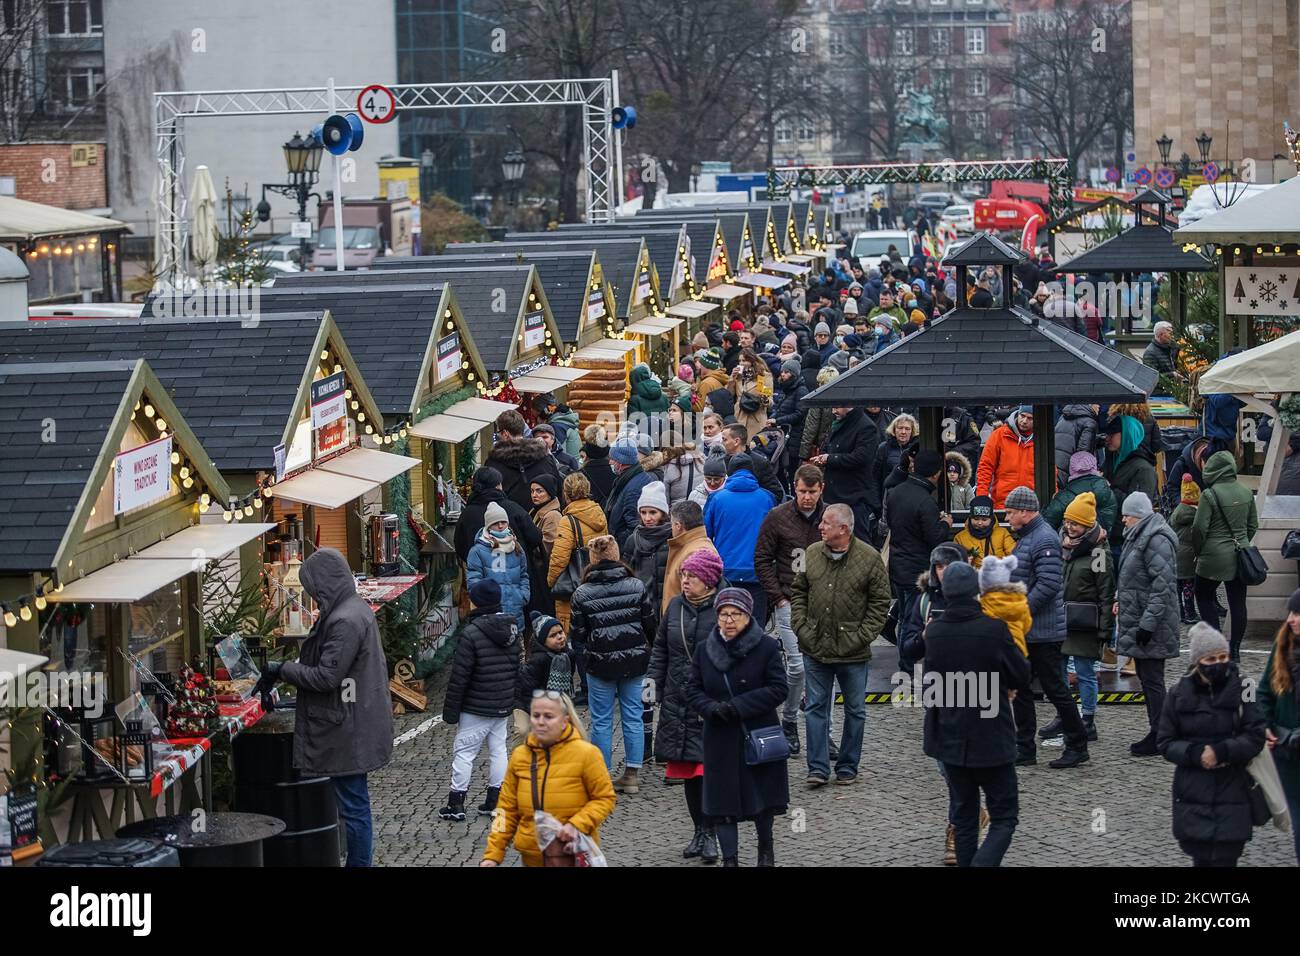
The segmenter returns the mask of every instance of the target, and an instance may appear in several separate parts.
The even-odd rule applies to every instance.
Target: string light
[[[32,620],[32,611],[24,599],[20,599],[20,610],[19,615],[22,621],[26,622]]]
[[[3,609],[4,622],[7,628],[14,628],[17,624],[17,617],[7,605],[0,605],[0,609]]]

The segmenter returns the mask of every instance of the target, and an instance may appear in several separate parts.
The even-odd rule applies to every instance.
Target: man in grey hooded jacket
[[[393,731],[387,666],[374,613],[357,593],[354,577],[342,553],[323,547],[306,558],[299,572],[302,584],[319,609],[318,620],[300,646],[298,661],[269,664],[263,680],[270,684],[278,678],[298,688],[293,759],[294,767],[305,775],[331,776],[347,834],[347,866],[370,866],[372,843],[372,823],[367,774],[388,764],[393,748]]]

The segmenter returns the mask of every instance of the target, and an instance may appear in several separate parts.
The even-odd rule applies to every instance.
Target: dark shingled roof
[[[51,568],[61,541],[96,463],[137,364],[136,360],[95,363],[60,361],[56,363],[0,365],[0,570],[27,571]],[[53,420],[56,440],[45,442],[47,419]]]
[[[1026,259],[1027,255],[1022,251],[989,234],[980,233],[950,248],[942,257],[942,265],[1013,265]]]
[[[808,211],[810,205],[810,201],[795,201],[791,203],[792,217],[795,224],[795,228],[800,240],[801,246],[806,236],[806,230]]]
[[[616,308],[625,310],[625,303],[630,302],[630,293],[636,287],[637,269],[642,241],[641,236],[630,236],[623,238],[595,239],[584,237],[567,237],[565,233],[558,231],[549,233],[536,233],[534,239],[491,243],[449,243],[444,250],[444,254],[457,255],[481,251],[492,252],[561,252],[594,251],[600,258],[605,277],[616,289]],[[459,284],[452,281],[460,299]]]
[[[962,309],[950,312],[811,393],[804,401],[809,406],[859,406],[888,403],[911,405],[1016,404],[1063,404],[1071,402],[1129,402],[1145,399],[1157,382],[1158,373],[1127,356],[1019,309]]]
[[[1056,273],[1105,272],[1179,272],[1208,271],[1213,267],[1209,260],[1194,252],[1184,252],[1172,237],[1172,232],[1159,225],[1145,223],[1137,225],[1057,266]]]
[[[261,290],[260,307],[268,313],[328,311],[340,330],[383,416],[399,419],[410,416],[412,401],[420,388],[423,363],[434,328],[441,328],[440,304],[444,287],[444,280],[390,284],[367,280],[370,272],[308,272],[293,275],[294,283],[278,278],[275,287]],[[342,282],[340,276],[357,277]]]
[[[521,302],[527,297],[531,265],[508,264],[487,260],[480,266],[465,264],[459,265],[440,263],[440,257],[430,257],[430,264],[406,269],[389,268],[356,274],[369,276],[367,285],[372,288],[388,285],[450,282],[465,321],[487,371],[491,373],[505,370],[508,366]],[[504,299],[497,293],[504,289]],[[430,267],[437,262],[442,268]]]
[[[666,283],[670,281],[678,250],[678,246],[683,220],[672,219],[661,222],[656,219],[653,223],[624,221],[607,225],[564,225],[560,230],[561,235],[578,237],[603,238],[613,235],[629,235],[644,238],[652,261],[658,271],[660,283]],[[713,219],[709,219],[705,225],[695,221],[687,222],[686,229],[697,264],[700,265],[699,243],[704,242],[711,251]],[[526,233],[516,233],[507,237],[507,242],[531,235]],[[706,271],[708,263],[702,264]]]
[[[675,224],[686,222],[694,251],[698,242],[709,242],[708,235],[698,224],[705,223],[710,230],[714,221],[720,225],[727,248],[728,259],[733,269],[737,269],[737,263],[743,241],[743,234],[746,217],[745,211],[728,213],[716,212],[695,212],[693,207],[682,207],[682,215],[662,218]],[[658,222],[661,217],[648,217]],[[620,220],[621,225],[631,220]]]
[[[535,267],[564,342],[569,343],[576,341],[580,325],[586,315],[588,280],[597,254],[588,251],[527,253],[522,261]],[[448,252],[431,260],[444,266],[481,264],[485,260],[516,261],[518,253],[486,252],[455,255]]]
[[[304,374],[315,357],[314,348],[323,316],[317,313],[263,316],[254,323],[237,318],[40,321],[0,323],[0,364],[146,359],[219,471],[253,471],[271,466],[274,448],[284,436]]]

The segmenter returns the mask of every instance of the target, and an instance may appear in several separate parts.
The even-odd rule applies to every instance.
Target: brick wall
[[[103,142],[84,144],[56,143],[31,143],[0,146],[0,176],[13,176],[16,181],[16,198],[66,209],[93,209],[107,207],[105,146]],[[83,151],[89,146],[95,153],[92,164],[75,166],[72,162],[74,147]]]

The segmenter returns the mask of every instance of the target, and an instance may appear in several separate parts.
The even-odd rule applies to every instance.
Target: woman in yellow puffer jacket
[[[531,701],[531,734],[511,754],[481,866],[498,866],[504,859],[506,849],[512,838],[525,866],[543,867],[543,854],[537,843],[534,815],[534,784],[540,807],[566,825],[561,832],[561,840],[581,832],[599,843],[599,826],[613,810],[617,799],[601,752],[584,738],[571,701],[558,691],[536,690]]]

